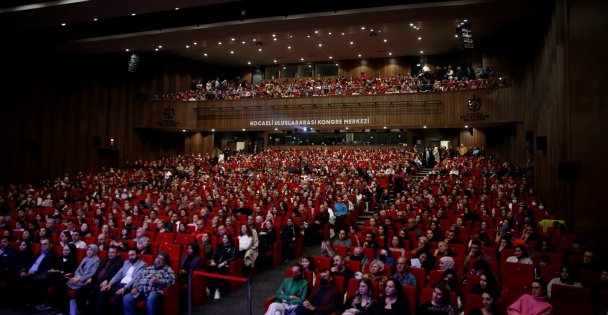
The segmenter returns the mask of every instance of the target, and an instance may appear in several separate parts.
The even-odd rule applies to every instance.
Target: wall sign
[[[281,126],[300,127],[317,126],[340,125],[369,125],[370,121],[369,116],[365,118],[358,118],[316,119],[306,119],[284,120],[271,119],[271,120],[249,120],[249,126],[255,127],[260,126]]]

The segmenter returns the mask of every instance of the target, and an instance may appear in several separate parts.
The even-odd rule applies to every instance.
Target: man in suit
[[[47,295],[45,291],[49,284],[49,275],[48,270],[56,268],[58,263],[58,255],[51,247],[49,238],[42,238],[40,242],[41,249],[34,259],[32,265],[26,270],[20,272],[19,288],[21,293],[19,296],[25,297],[26,301],[26,306],[36,305],[41,302]],[[28,292],[30,288],[34,291]]]
[[[107,253],[107,257],[100,262],[93,276],[81,287],[75,290],[75,298],[79,309],[81,313],[86,314],[92,313],[99,290],[102,284],[109,282],[123,265],[123,260],[118,254],[118,248],[115,246],[109,246]]]
[[[123,307],[122,298],[125,293],[124,286],[131,285],[133,280],[141,270],[142,270],[148,266],[139,256],[136,249],[133,248],[128,250],[128,259],[123,263],[122,267],[109,281],[105,281],[101,283],[97,292],[96,314],[107,314],[106,307],[108,298],[112,296],[114,297],[114,308],[115,314],[123,314]]]
[[[310,314],[319,315],[327,315],[338,311],[341,306],[341,294],[333,283],[333,277],[329,269],[323,269],[320,274],[320,285],[315,286],[312,291],[309,298],[303,301],[301,305],[296,308],[295,315],[306,315]]]

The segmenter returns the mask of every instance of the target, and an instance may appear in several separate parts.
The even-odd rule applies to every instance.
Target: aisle
[[[264,300],[275,293],[282,281],[285,269],[295,262],[299,262],[300,258],[289,260],[289,261],[274,269],[267,269],[260,272],[253,277],[251,289],[252,299],[252,315],[264,315]],[[222,296],[220,300],[207,299],[203,304],[192,309],[192,314],[197,315],[213,315],[217,314],[224,315],[248,315],[247,310],[247,295],[246,286],[243,286],[236,291],[231,292]],[[310,247],[305,246],[303,251],[305,256],[320,255],[320,245],[315,245]],[[187,314],[187,309],[183,309],[181,314]]]

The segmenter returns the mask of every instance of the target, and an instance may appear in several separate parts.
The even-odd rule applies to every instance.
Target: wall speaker
[[[526,131],[525,136],[526,141],[529,142],[533,142],[534,140],[534,131]]]
[[[558,165],[558,180],[561,181],[571,182],[575,181],[576,177],[576,167],[575,163],[571,162],[559,162]]]
[[[547,151],[547,138],[546,136],[536,137],[536,149],[538,150]]]
[[[102,141],[100,136],[93,136],[92,139],[93,146],[97,147],[101,146],[102,142],[101,144]]]

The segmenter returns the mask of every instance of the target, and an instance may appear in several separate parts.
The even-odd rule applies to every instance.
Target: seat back
[[[552,292],[551,301],[555,315],[578,314],[593,314],[593,310],[591,306],[591,289],[564,285],[553,285],[551,290]]]

